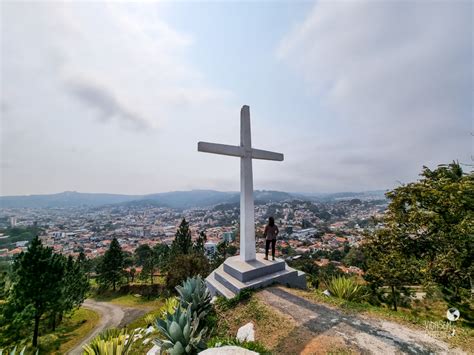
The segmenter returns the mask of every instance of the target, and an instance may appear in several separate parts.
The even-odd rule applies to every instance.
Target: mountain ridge
[[[80,207],[97,207],[105,205],[123,204],[132,203],[132,204],[149,203],[158,206],[174,208],[183,208],[206,207],[224,203],[234,203],[240,201],[240,193],[232,191],[200,190],[190,190],[186,191],[176,191],[139,195],[114,194],[106,193],[85,193],[73,191],[67,191],[54,194],[7,196],[0,196],[0,208],[57,208]],[[363,192],[354,192],[327,194],[293,193],[271,190],[255,190],[254,195],[256,200],[267,202],[273,201],[278,202],[285,200],[296,199],[303,199],[317,201],[373,196],[379,196],[383,199],[383,191],[379,190]]]

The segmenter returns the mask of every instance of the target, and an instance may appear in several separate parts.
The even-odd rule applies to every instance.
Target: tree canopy
[[[393,279],[397,273],[400,282],[407,281],[409,274],[416,277],[415,269],[419,271],[421,281],[435,283],[440,286],[443,292],[454,300],[460,300],[464,290],[469,289],[474,270],[472,250],[474,250],[474,173],[464,173],[459,163],[454,162],[448,165],[441,165],[434,170],[424,167],[419,181],[400,186],[386,194],[390,202],[384,221],[384,227],[369,238],[366,247],[370,255],[368,274],[373,276],[378,274],[386,280]]]

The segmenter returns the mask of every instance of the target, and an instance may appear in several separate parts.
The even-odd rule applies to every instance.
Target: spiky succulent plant
[[[159,331],[165,338],[165,339],[158,338],[154,340],[155,344],[161,347],[161,350],[171,355],[192,354],[196,354],[201,350],[205,349],[205,344],[203,338],[207,330],[206,328],[199,330],[199,323],[200,319],[196,316],[194,318],[190,307],[184,310],[178,306],[173,314],[168,313],[164,319],[157,319],[156,326]]]
[[[180,296],[180,301],[181,307],[186,308],[191,307],[192,314],[196,313],[198,318],[202,319],[207,315],[211,308],[211,295],[208,289],[204,280],[199,276],[197,276],[192,278],[188,278],[181,286],[177,286],[176,289]]]
[[[106,330],[93,339],[89,344],[83,346],[84,354],[89,355],[124,355],[129,353],[132,344],[134,340],[134,331],[128,333],[126,329],[112,329],[114,328]]]
[[[17,351],[17,347],[15,346],[12,350],[8,352],[9,351],[5,350],[5,355],[24,355],[26,348],[27,347],[22,347],[24,348],[20,351]],[[2,355],[4,354],[4,350],[2,349],[0,349],[0,355]],[[35,352],[38,353],[38,352],[39,351]]]
[[[170,297],[166,299],[164,304],[160,309],[160,313],[163,318],[166,317],[167,314],[173,314],[180,305],[180,301],[175,297]]]

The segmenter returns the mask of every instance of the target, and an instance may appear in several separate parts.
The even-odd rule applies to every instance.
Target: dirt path
[[[97,326],[76,346],[67,354],[74,355],[82,355],[82,347],[93,339],[97,335],[101,332],[106,329],[115,327],[118,328],[122,327],[144,314],[148,311],[148,309],[140,308],[123,307],[107,302],[99,302],[89,299],[84,301],[82,307],[90,309],[99,313],[101,318]]]
[[[261,291],[258,295],[262,301],[289,317],[297,324],[295,330],[281,341],[276,348],[285,354],[285,349],[291,348],[293,353],[312,354],[319,354],[339,351],[368,354],[463,354],[462,350],[449,348],[448,344],[432,337],[422,331],[412,329],[396,323],[383,320],[346,314],[336,309],[321,304],[317,304],[300,297],[281,287],[272,287]]]

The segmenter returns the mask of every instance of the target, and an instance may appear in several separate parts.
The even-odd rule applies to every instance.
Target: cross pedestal
[[[255,245],[255,228],[252,159],[283,161],[283,154],[252,148],[251,141],[250,112],[248,106],[244,105],[241,110],[240,145],[236,146],[204,142],[198,142],[198,151],[216,154],[240,157],[240,188],[240,256],[229,258],[206,279],[211,292],[227,296],[240,292],[241,289],[250,287],[254,288],[267,285],[269,281],[273,282],[284,281],[295,286],[301,286],[306,284],[304,273],[297,272],[287,266],[283,260],[271,261],[264,260],[262,254],[256,254]],[[225,291],[219,292],[217,284],[224,285],[230,293]],[[264,277],[269,275],[273,277]]]

